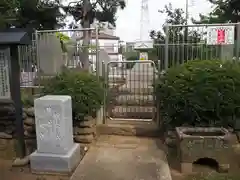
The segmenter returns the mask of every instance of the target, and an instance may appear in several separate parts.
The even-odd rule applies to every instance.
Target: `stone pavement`
[[[160,140],[155,139],[143,138],[120,136],[101,136],[94,146],[92,146],[83,159],[72,176],[70,180],[171,180],[170,170],[166,158],[166,156],[162,149],[163,145],[161,144]]]

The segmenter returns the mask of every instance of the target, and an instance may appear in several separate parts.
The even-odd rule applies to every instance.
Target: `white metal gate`
[[[122,62],[112,61],[106,64],[105,75],[105,82],[106,86],[105,92],[104,115],[104,120],[118,120],[141,121],[153,121],[156,115],[154,91],[153,84],[155,80],[156,72],[155,62],[148,60],[140,60],[138,61],[128,61]],[[111,66],[117,63],[121,63],[118,68]]]

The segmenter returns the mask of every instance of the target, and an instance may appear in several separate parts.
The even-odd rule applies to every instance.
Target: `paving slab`
[[[154,139],[145,138],[141,138],[122,136],[101,136],[94,146],[92,146],[83,159],[72,176],[71,180],[134,180],[171,180],[171,177],[169,168],[164,151],[163,152],[162,147],[160,140]]]

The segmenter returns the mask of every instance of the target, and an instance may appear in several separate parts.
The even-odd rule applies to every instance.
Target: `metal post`
[[[186,0],[186,13],[185,11],[186,15],[186,20],[185,18],[186,23],[185,23],[186,25],[184,33],[184,58],[183,62],[187,62],[188,60],[188,53],[189,49],[188,48],[188,27],[189,11],[189,4],[188,0]]]
[[[105,86],[104,91],[104,111],[103,109],[104,113],[103,124],[106,124],[106,121],[108,117],[107,111],[108,101],[107,103],[108,99],[109,83],[108,75],[109,73],[109,63],[105,64],[107,63],[103,62],[103,66],[104,80],[104,88]]]
[[[40,68],[40,64],[39,55],[38,42],[39,44],[38,40],[39,42],[38,37],[38,32],[36,29],[35,34],[35,41],[36,55],[36,62],[34,63],[37,63],[37,73],[36,71],[38,82],[38,87],[39,89],[41,85],[40,81],[41,83],[41,78],[40,71],[41,73]]]
[[[169,65],[169,55],[168,57],[169,53],[168,55],[169,51],[168,53],[169,49],[169,27],[167,24],[166,29],[166,35],[165,39],[166,37],[165,42],[165,53],[164,66],[164,70],[167,70]]]
[[[96,40],[95,38],[96,42],[96,74],[99,80],[100,72],[99,74],[100,69],[98,68],[100,68],[99,64],[100,66],[99,57],[99,41],[98,32],[98,28],[97,26],[95,30],[96,36]]]
[[[186,8],[185,6],[186,10],[186,25],[188,25],[189,13],[189,2],[190,1],[186,0]]]
[[[20,80],[20,67],[18,59],[18,47],[16,46],[11,46],[10,51],[10,57],[11,55],[10,62],[10,69],[11,75],[10,77],[11,97],[14,103],[16,114],[16,129],[17,149],[17,153],[19,158],[24,158],[26,153],[25,143],[24,136],[24,128],[22,114],[22,104],[21,99]]]
[[[240,56],[239,52],[240,54],[240,24],[239,22],[236,26],[237,31],[236,46],[236,58],[238,62],[240,57]]]
[[[104,82],[104,93],[103,108],[103,112],[102,123],[105,124],[106,114],[106,98],[107,100],[106,96],[106,92],[108,88],[106,82],[107,84],[106,79],[106,77],[105,70],[106,72],[105,63],[104,61],[100,62],[102,63],[102,71],[101,69],[102,73]]]

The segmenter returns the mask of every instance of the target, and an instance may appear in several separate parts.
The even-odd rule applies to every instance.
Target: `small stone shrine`
[[[36,128],[37,144],[37,150],[30,155],[31,170],[36,173],[40,173],[44,172],[49,173],[71,173],[77,166],[80,161],[80,145],[73,142],[73,133],[72,110],[72,104],[70,96],[62,96],[48,95],[37,99],[34,101],[35,115]]]

